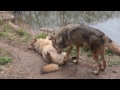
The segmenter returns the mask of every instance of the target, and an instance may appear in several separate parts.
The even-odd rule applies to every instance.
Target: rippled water
[[[44,27],[49,27],[57,30],[58,29],[64,25],[71,23],[80,23],[92,26],[93,27],[100,29],[102,31],[114,41],[120,45],[120,39],[119,41],[120,35],[120,11],[25,11],[20,14],[16,14],[16,16],[18,19],[23,21],[31,25],[33,29],[38,29]]]

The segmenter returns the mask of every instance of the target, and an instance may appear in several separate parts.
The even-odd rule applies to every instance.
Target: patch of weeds
[[[87,54],[88,57],[92,57],[92,53],[89,51]]]
[[[85,48],[82,48],[81,51],[81,53],[83,53],[87,54],[88,57],[91,57],[92,55],[92,54],[89,49]],[[77,51],[75,46],[73,44],[73,47],[71,51],[71,54],[73,57],[77,55]],[[62,50],[66,52],[66,49]]]
[[[0,37],[3,38],[8,38],[9,37],[9,33],[12,31],[9,25],[5,24],[1,26]]]
[[[111,50],[107,49],[105,50],[105,54],[111,56],[109,55],[114,55],[114,54]]]
[[[74,45],[71,51],[71,56],[73,57],[77,55],[76,48]],[[68,50],[66,48],[62,51],[66,52]]]
[[[10,25],[6,24],[5,23],[2,27],[2,28],[4,32],[8,32],[12,31],[12,29]]]
[[[17,40],[17,42],[19,38],[19,42],[26,42],[30,39],[30,35],[25,31],[20,29],[18,30],[16,30],[16,34],[17,34],[16,36]],[[21,37],[17,37],[18,34],[18,36],[19,36]]]
[[[5,36],[4,32],[0,32],[0,37],[4,37]]]
[[[3,21],[2,15],[0,13],[0,25],[2,25]]]
[[[12,58],[11,60],[12,56],[11,53],[3,48],[0,48],[0,65],[4,65],[12,61]]]
[[[34,37],[37,38],[39,38],[37,39],[41,38],[45,39],[47,35],[48,34],[42,33],[39,34]]]
[[[73,57],[77,55],[77,51],[75,46],[74,45],[71,52],[71,56],[73,56]]]
[[[28,35],[28,33],[21,29],[17,30],[16,31],[17,35],[18,35],[22,37]]]
[[[11,58],[7,57],[0,57],[0,65],[4,65],[10,62],[11,62]]]
[[[89,51],[89,49],[87,48],[82,48],[81,51],[83,53],[85,53]]]
[[[115,65],[120,65],[120,60],[109,60],[106,62],[108,62],[107,66],[108,64],[108,67],[117,66]]]
[[[87,48],[82,48],[81,51],[82,53],[86,53],[88,57],[91,57],[92,55],[91,51]]]
[[[11,53],[3,48],[0,48],[0,56],[1,56],[5,57],[3,56],[10,57],[12,56]]]

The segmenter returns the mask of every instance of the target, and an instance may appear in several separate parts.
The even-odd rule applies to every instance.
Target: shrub
[[[7,57],[0,57],[0,64],[3,65],[7,64],[7,63],[11,62],[11,58]]]
[[[39,38],[37,39],[41,38],[45,39],[47,35],[48,34],[42,33],[39,34],[34,37],[37,38]]]

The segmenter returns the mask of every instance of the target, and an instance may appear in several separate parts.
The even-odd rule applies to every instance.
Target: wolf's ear
[[[50,54],[51,53],[47,52],[47,56],[50,56]]]
[[[49,39],[50,40],[54,40],[55,39],[53,35],[51,35]]]
[[[43,54],[47,57],[46,58],[50,59],[50,55],[51,56],[49,52],[48,51],[45,55],[45,53]]]
[[[34,39],[32,40],[30,45],[33,45],[37,40],[38,39]]]
[[[47,52],[46,56],[48,60],[49,58],[50,62],[52,58],[49,52]]]
[[[52,57],[50,53],[48,51],[45,55],[47,59],[51,62],[52,62]]]

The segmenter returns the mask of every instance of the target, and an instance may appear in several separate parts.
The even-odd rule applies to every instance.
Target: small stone
[[[4,74],[4,71],[2,71],[1,74]]]
[[[117,73],[117,71],[112,71],[113,73]]]

